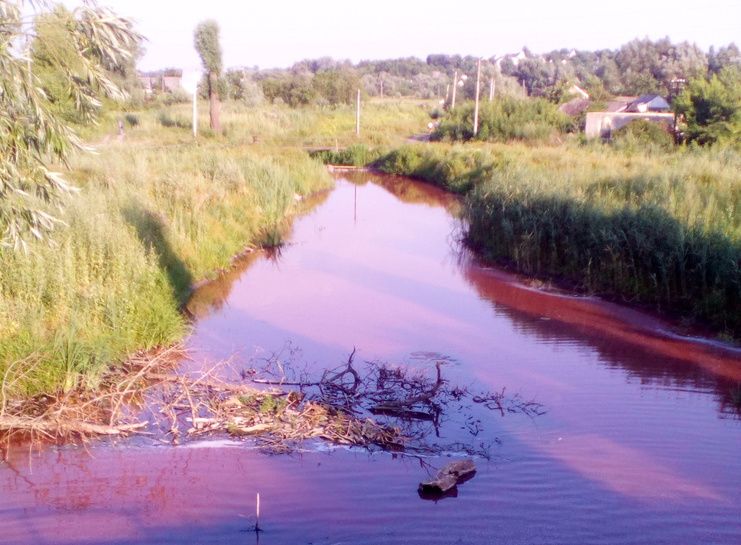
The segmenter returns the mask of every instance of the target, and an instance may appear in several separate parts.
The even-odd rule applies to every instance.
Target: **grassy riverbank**
[[[356,122],[354,106],[343,105],[320,107],[293,108],[283,105],[267,105],[255,107],[248,107],[236,102],[223,103],[222,118],[225,138],[232,142],[265,144],[279,146],[319,148],[324,147],[343,147],[355,144],[364,144],[372,146],[398,146],[404,144],[410,136],[426,132],[430,120],[429,113],[434,106],[434,101],[419,99],[376,99],[362,103],[361,108],[361,131],[359,136],[355,134]],[[189,134],[192,112],[190,104],[178,104],[167,108],[153,110],[144,118],[145,122],[171,125],[185,135]],[[200,109],[200,126],[208,126],[207,108],[204,102]]]
[[[114,136],[98,146],[98,154],[83,154],[75,158],[69,177],[80,189],[60,215],[67,225],[53,234],[53,245],[35,243],[27,254],[0,249],[0,373],[19,360],[36,363],[31,374],[14,383],[15,391],[3,391],[7,397],[71,387],[81,381],[93,384],[106,368],[134,351],[167,344],[184,336],[188,322],[180,310],[193,282],[213,275],[246,247],[275,242],[286,219],[296,210],[296,198],[330,186],[331,181],[324,168],[300,150],[258,145],[246,146],[234,138],[205,138],[195,143],[186,131],[164,129],[151,111],[140,116],[138,127],[130,128],[123,143]]]
[[[733,150],[683,150],[667,153],[629,153],[604,146],[582,147],[574,145],[534,148],[521,145],[438,145],[400,147],[375,161],[375,166],[387,172],[415,177],[466,195],[464,213],[467,224],[467,242],[485,257],[510,266],[524,274],[555,278],[582,290],[671,313],[736,338],[741,338],[741,178],[741,157]]]

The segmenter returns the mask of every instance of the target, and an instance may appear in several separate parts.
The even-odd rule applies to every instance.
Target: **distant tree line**
[[[567,89],[573,84],[581,85],[596,101],[612,95],[639,95],[653,93],[674,97],[686,82],[704,78],[708,80],[729,67],[741,67],[741,50],[734,44],[706,51],[688,42],[673,43],[667,38],[656,40],[636,39],[614,50],[581,51],[561,49],[538,55],[525,48],[516,55],[493,56],[482,62],[482,77],[487,88],[493,79],[497,95],[525,95],[542,98],[558,104],[568,97]],[[449,95],[454,72],[463,77],[457,91],[461,100],[473,97],[477,57],[456,55],[432,54],[423,59],[411,57],[353,63],[326,57],[301,61],[286,69],[259,70],[254,68],[228,71],[219,81],[222,96],[255,104],[263,100],[282,103],[295,107],[310,104],[333,105],[351,102],[358,87],[367,96],[389,97],[410,96],[422,98],[444,98]]]
[[[615,50],[581,51],[562,49],[541,55],[534,55],[528,49],[523,50],[525,58],[518,61],[506,57],[500,62],[501,72],[517,79],[526,89],[529,95],[546,97],[553,96],[555,89],[567,82],[579,83],[595,98],[608,94],[615,95],[639,95],[653,93],[671,95],[675,92],[677,81],[709,77],[720,72],[727,66],[741,66],[741,50],[733,43],[716,49],[712,47],[707,53],[690,42],[672,43],[667,37],[659,40],[637,39],[629,42]]]

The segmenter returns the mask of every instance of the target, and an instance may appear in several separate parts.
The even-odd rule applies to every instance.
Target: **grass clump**
[[[172,128],[174,127],[186,129],[191,128],[193,122],[184,117],[174,115],[168,111],[161,111],[158,116],[159,123],[166,128]]]
[[[311,153],[311,156],[319,160],[324,164],[361,167],[369,166],[374,163],[383,155],[383,151],[378,148],[371,148],[363,144],[354,144],[344,149],[332,150],[319,150]]]
[[[384,172],[412,177],[431,183],[449,191],[462,194],[471,190],[477,181],[484,178],[497,164],[497,160],[488,150],[459,147],[410,145],[396,149],[381,157],[374,163],[375,167]]]

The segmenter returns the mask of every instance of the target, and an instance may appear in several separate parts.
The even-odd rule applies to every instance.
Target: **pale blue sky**
[[[478,2],[467,0],[430,1],[382,0],[355,2],[349,0],[277,1],[224,1],[99,0],[99,4],[113,7],[118,13],[136,18],[140,31],[148,37],[147,52],[139,66],[145,70],[170,66],[196,70],[200,64],[192,46],[192,31],[199,21],[211,17],[220,23],[225,66],[286,67],[301,59],[325,56],[353,60],[416,56],[423,58],[430,53],[455,53],[487,56],[518,51],[524,44],[537,53],[562,47],[582,49],[614,48],[636,37],[660,38],[667,35],[674,41],[689,40],[705,49],[734,41],[741,46],[741,0],[706,0],[691,2],[684,0],[619,0],[607,3],[596,0],[516,0]]]

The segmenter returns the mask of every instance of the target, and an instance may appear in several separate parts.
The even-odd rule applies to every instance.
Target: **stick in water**
[[[260,512],[260,496],[259,492],[257,492],[256,497],[256,515],[255,532],[257,532],[261,531],[259,524]]]

